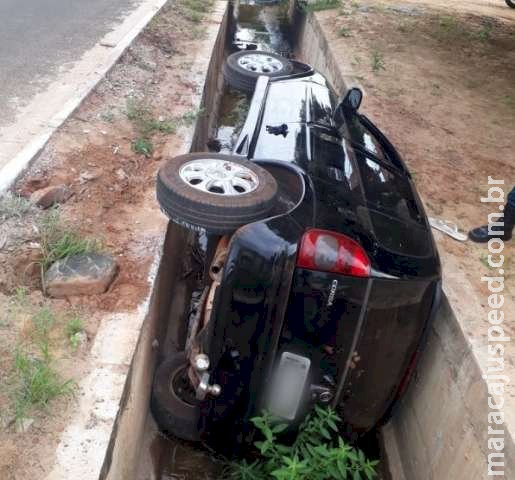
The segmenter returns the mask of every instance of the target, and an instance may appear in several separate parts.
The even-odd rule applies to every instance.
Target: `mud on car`
[[[331,405],[341,413],[349,432],[366,432],[388,419],[411,374],[440,296],[440,263],[428,221],[411,176],[398,152],[378,128],[359,111],[363,92],[352,87],[340,100],[326,79],[309,66],[263,51],[242,51],[229,56],[223,73],[231,87],[254,92],[248,114],[232,154],[194,153],[167,160],[157,175],[157,200],[170,219],[189,229],[207,232],[216,246],[206,269],[207,284],[200,300],[201,307],[188,326],[182,349],[167,358],[156,369],[151,406],[161,430],[188,440],[224,439],[224,445],[231,443],[245,445],[253,436],[250,418],[265,409],[288,421],[293,429],[316,404]]]

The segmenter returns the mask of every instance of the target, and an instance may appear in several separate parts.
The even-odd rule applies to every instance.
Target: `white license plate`
[[[274,415],[292,421],[295,417],[300,404],[309,372],[311,362],[308,358],[288,352],[284,352],[281,356],[280,362],[274,375],[269,396],[269,404],[268,409]]]

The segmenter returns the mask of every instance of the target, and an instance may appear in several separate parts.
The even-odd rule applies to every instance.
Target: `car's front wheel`
[[[243,225],[266,218],[274,205],[277,192],[277,184],[274,178],[269,172],[253,162],[236,156],[212,153],[196,153],[175,157],[167,161],[159,171],[157,179],[157,198],[163,211],[173,221],[193,229],[204,229],[210,233],[222,235],[233,232]]]
[[[152,390],[151,409],[157,424],[162,432],[176,436],[184,440],[199,442],[201,433],[199,428],[200,414],[200,406],[196,400],[187,375],[188,362],[185,352],[178,352],[158,366],[154,379]]]
[[[243,51],[232,54],[228,57],[225,63],[223,72],[225,79],[230,86],[238,90],[245,92],[253,92],[259,76],[277,77],[291,74],[294,68],[293,63],[287,59],[279,55],[270,52],[260,51]]]

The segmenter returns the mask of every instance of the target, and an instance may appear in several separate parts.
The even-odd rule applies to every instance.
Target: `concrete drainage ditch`
[[[416,377],[392,422],[383,429],[384,465],[383,478],[403,479],[462,478],[485,478],[486,456],[482,441],[487,429],[481,430],[486,413],[486,400],[481,408],[472,401],[484,385],[478,363],[470,349],[461,327],[448,302],[444,301],[437,319],[430,333],[429,345],[422,359]],[[195,269],[191,258],[182,254],[198,243],[198,238],[173,224],[169,224],[147,314],[141,330],[100,478],[114,480],[138,480],[218,478],[223,465],[220,460],[201,449],[163,438],[158,432],[148,408],[153,374],[158,356],[164,356],[176,344],[180,326],[185,325],[195,290]],[[350,70],[342,69],[331,53],[330,47],[315,17],[310,14],[306,20],[293,1],[281,7],[268,6],[258,19],[247,5],[240,5],[240,15],[246,20],[241,31],[243,38],[252,41],[252,22],[262,22],[270,34],[258,41],[275,42],[283,52],[293,52],[297,58],[319,69],[340,92],[355,81]],[[249,99],[225,90],[220,69],[227,53],[227,39],[235,32],[233,4],[219,1],[219,8],[226,8],[224,19],[220,24],[205,81],[202,102],[206,114],[199,118],[191,144],[191,152],[211,149],[230,151]],[[515,453],[512,442],[507,446],[508,470],[514,467]],[[457,449],[457,455],[448,453]]]

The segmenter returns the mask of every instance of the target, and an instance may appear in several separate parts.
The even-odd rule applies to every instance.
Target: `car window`
[[[423,223],[419,209],[408,178],[403,175],[391,170],[376,161],[371,157],[356,150],[357,162],[367,203],[371,204],[373,208],[386,213],[396,218],[407,221],[414,221],[418,223]]]
[[[288,81],[286,82],[272,82],[270,85],[262,122],[266,125],[279,125],[283,123],[301,123],[306,121],[306,85],[302,82]]]
[[[329,89],[325,86],[311,83],[310,92],[310,98],[309,105],[310,103],[308,122],[328,126],[332,126],[333,122],[332,118],[336,100]]]
[[[427,230],[421,226],[411,223],[402,222],[392,217],[376,211],[371,210],[369,213],[376,238],[383,248],[402,255],[415,256],[421,257],[431,255],[431,244]]]
[[[359,173],[353,160],[346,151],[347,146],[341,140],[318,129],[311,128],[311,155],[314,160],[308,165],[307,169],[309,173],[317,177],[339,183],[347,191],[352,192],[360,198],[359,204],[363,202],[359,177]]]
[[[367,152],[370,153],[377,158],[385,162],[390,162],[381,145],[374,135],[363,124],[358,115],[351,115],[345,117],[345,131],[344,136],[352,142]]]

